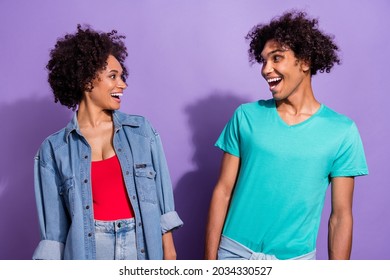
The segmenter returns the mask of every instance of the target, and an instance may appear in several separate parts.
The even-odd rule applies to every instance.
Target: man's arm
[[[332,204],[332,209],[329,221],[328,230],[328,251],[329,259],[334,260],[345,260],[350,259],[352,244],[353,218],[352,207],[354,184],[354,177],[334,177],[331,182],[332,186],[332,192],[331,196]]]
[[[206,238],[205,259],[213,260],[217,258],[217,253],[222,231],[231,197],[238,173],[240,162],[239,158],[230,154],[225,153],[222,160],[222,164],[219,178],[212,195],[209,212],[206,233]]]

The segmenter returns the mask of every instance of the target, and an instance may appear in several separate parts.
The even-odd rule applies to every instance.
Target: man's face
[[[309,65],[306,63],[297,59],[293,51],[287,47],[280,44],[271,39],[265,45],[261,54],[262,58],[262,75],[268,83],[274,99],[277,100],[282,100],[289,97],[298,91],[305,90],[306,82],[305,84],[306,78],[310,80]]]

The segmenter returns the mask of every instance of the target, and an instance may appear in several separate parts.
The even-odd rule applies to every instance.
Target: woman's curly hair
[[[261,53],[267,41],[274,40],[281,45],[289,47],[295,54],[296,58],[310,63],[311,75],[315,75],[317,71],[329,73],[334,64],[340,64],[340,60],[337,53],[339,50],[338,46],[333,42],[333,36],[325,34],[318,29],[318,20],[309,18],[305,12],[297,11],[290,11],[277,18],[272,19],[269,24],[260,24],[253,27],[251,31],[247,34],[246,39],[250,40],[249,57],[251,62],[262,63]]]
[[[98,72],[106,67],[108,56],[113,55],[120,63],[123,69],[123,79],[125,80],[128,75],[124,62],[128,54],[125,46],[123,40],[126,36],[118,35],[116,30],[106,33],[98,32],[93,30],[88,26],[83,28],[78,24],[76,33],[66,35],[62,38],[58,39],[55,46],[50,52],[50,59],[46,67],[49,73],[48,80],[54,94],[55,101],[75,110],[82,98],[85,91],[91,91],[93,88],[92,81],[98,76]]]

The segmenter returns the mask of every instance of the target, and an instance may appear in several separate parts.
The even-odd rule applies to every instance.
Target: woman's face
[[[85,92],[86,96],[85,96],[92,105],[99,107],[104,110],[116,110],[120,108],[120,104],[124,89],[127,87],[126,83],[123,81],[122,76],[123,70],[118,60],[114,56],[110,55],[107,60],[107,65],[104,69],[99,72],[97,78],[94,79],[92,84],[93,88],[91,92]]]

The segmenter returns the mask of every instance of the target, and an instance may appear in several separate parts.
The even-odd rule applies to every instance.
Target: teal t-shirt
[[[296,125],[287,125],[278,114],[274,100],[270,99],[241,105],[227,124],[216,143],[217,147],[228,153],[240,158],[240,169],[222,234],[257,252],[274,255],[280,259],[288,259],[308,253],[315,249],[322,210],[326,192],[331,177],[367,175],[368,171],[361,139],[355,123],[347,117],[335,112],[324,105],[310,118]]]

